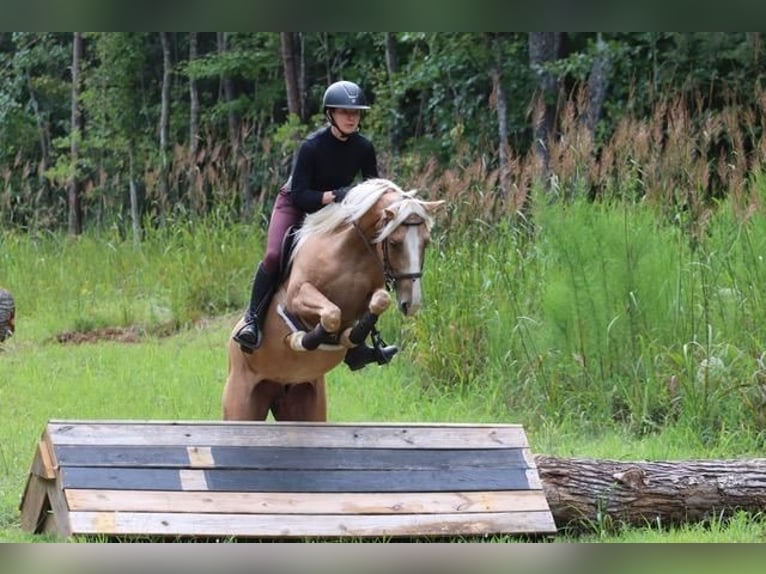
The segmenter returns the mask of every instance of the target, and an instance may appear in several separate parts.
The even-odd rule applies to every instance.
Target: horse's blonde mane
[[[375,238],[376,242],[385,239],[401,221],[415,211],[430,222],[419,200],[414,199],[415,189],[405,192],[396,184],[389,180],[381,178],[373,178],[365,181],[351,188],[341,203],[332,203],[313,213],[307,215],[296,236],[296,242],[293,254],[297,253],[310,236],[328,234],[343,226],[357,221],[374,206],[383,194],[390,191],[394,191],[399,194],[401,198],[395,205],[402,203],[403,208],[406,204],[408,209],[400,210],[394,226],[390,222]],[[406,210],[406,214],[401,213]]]

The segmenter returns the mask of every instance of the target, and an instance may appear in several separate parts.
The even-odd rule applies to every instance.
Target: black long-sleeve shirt
[[[322,194],[327,191],[331,191],[351,185],[360,172],[364,179],[378,177],[376,153],[373,144],[359,133],[352,134],[346,141],[342,141],[332,135],[331,128],[327,126],[309,135],[300,146],[295,159],[291,176],[290,195],[293,202],[297,207],[308,213],[315,212],[322,207]]]

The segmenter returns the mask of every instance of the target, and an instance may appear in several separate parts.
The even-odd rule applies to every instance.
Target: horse
[[[223,420],[262,421],[271,413],[276,421],[327,421],[325,375],[343,360],[348,349],[363,342],[373,329],[377,319],[391,304],[389,289],[395,290],[397,307],[404,316],[413,316],[419,311],[422,297],[421,280],[425,255],[435,214],[445,201],[426,201],[415,198],[416,190],[405,191],[388,179],[374,178],[355,185],[340,203],[328,204],[319,211],[307,215],[294,237],[294,245],[284,276],[270,303],[262,324],[263,338],[261,346],[252,353],[245,352],[231,337],[228,343],[228,373],[222,399]],[[241,318],[234,327],[232,334],[243,324]]]

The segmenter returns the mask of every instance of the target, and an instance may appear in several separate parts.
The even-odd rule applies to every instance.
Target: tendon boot
[[[277,275],[266,271],[261,262],[254,277],[249,305],[244,317],[244,323],[233,336],[234,341],[238,343],[243,352],[250,353],[259,348],[262,342],[262,327],[264,318],[276,286]]]
[[[361,344],[348,350],[345,357],[344,361],[353,372],[360,369],[371,363],[376,363],[380,365],[388,364],[399,349],[395,345],[391,345],[380,347],[370,347],[365,344]]]

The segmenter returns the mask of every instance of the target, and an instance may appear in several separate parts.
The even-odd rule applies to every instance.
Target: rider
[[[358,85],[349,81],[339,81],[330,85],[325,91],[322,104],[324,114],[329,124],[308,136],[299,147],[288,182],[279,192],[272,211],[268,232],[266,252],[255,273],[249,305],[244,317],[244,323],[232,337],[245,352],[251,352],[260,346],[262,339],[262,324],[271,299],[278,283],[283,239],[290,228],[301,224],[305,214],[314,212],[331,203],[342,201],[356,176],[360,174],[365,179],[378,177],[376,153],[373,144],[358,132],[362,110],[369,110],[364,94]],[[395,346],[376,348],[361,344],[346,351],[345,363],[354,371],[374,362],[385,365],[398,350]]]

